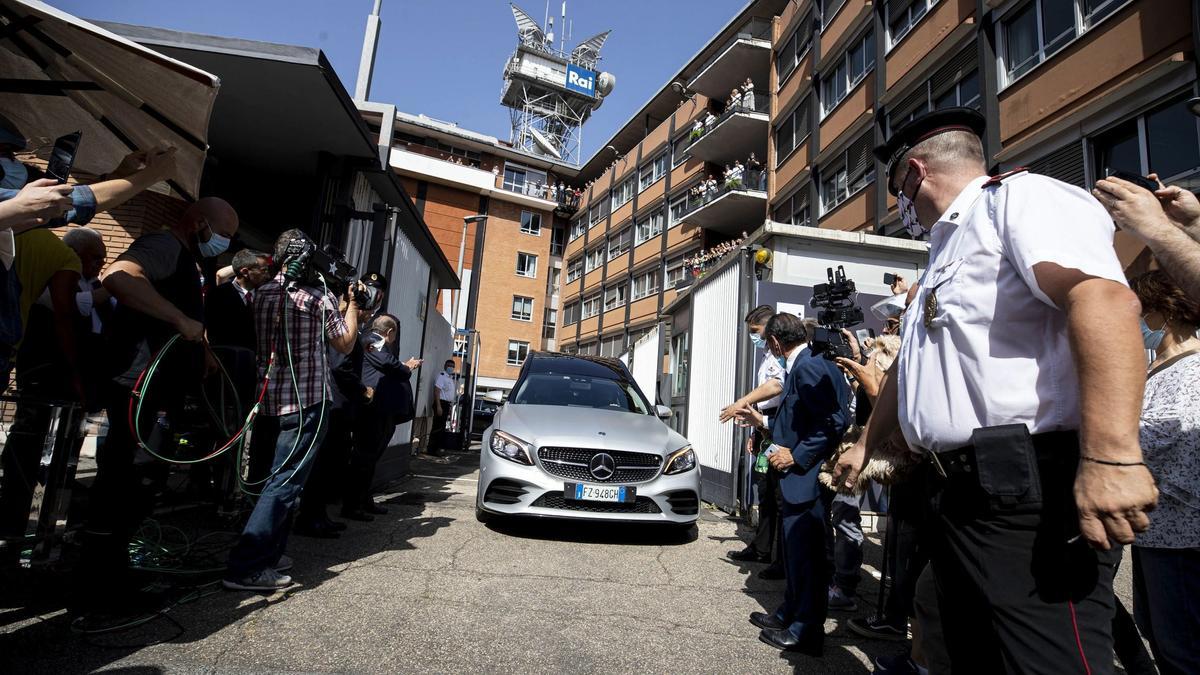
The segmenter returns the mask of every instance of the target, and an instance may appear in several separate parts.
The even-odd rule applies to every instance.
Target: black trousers
[[[922,470],[928,498],[929,556],[936,580],[945,644],[955,673],[1086,673],[1101,675],[1113,672],[1112,624],[1114,613],[1113,576],[1122,553],[1119,548],[1104,552],[1091,549],[1079,535],[1073,488],[1078,460],[1078,440],[1073,434],[1034,436],[1036,475],[1029,478],[1041,485],[1041,499],[1017,505],[998,504],[981,488],[977,470],[942,478],[928,462]],[[1014,442],[1012,452],[1018,454],[1021,446]]]
[[[444,449],[447,441],[446,436],[446,429],[449,416],[449,410],[450,402],[442,401],[441,405],[444,412],[439,415],[434,415],[430,432],[429,439],[428,448],[432,450],[439,450]]]
[[[335,407],[330,412],[328,429],[313,460],[314,464],[303,491],[297,515],[299,521],[310,523],[327,519],[326,505],[338,497],[338,487],[345,483],[353,441],[353,413],[347,407]]]
[[[381,411],[375,404],[368,404],[360,407],[356,418],[353,448],[351,452],[343,504],[347,508],[355,508],[369,500],[371,486],[374,480],[376,466],[391,439],[396,426],[392,414]]]
[[[764,473],[754,473],[754,480],[757,487],[759,500],[759,516],[756,529],[750,544],[759,555],[770,556],[771,562],[777,564],[781,562],[782,530],[782,521],[780,517],[781,496],[779,488],[780,472],[771,469]]]
[[[927,547],[920,542],[921,524],[925,511],[921,482],[913,479],[890,485],[888,503],[887,548],[884,552],[887,571],[892,580],[891,587],[883,606],[882,618],[890,625],[902,629],[906,627],[909,617],[914,616],[914,603],[917,581],[928,563]]]

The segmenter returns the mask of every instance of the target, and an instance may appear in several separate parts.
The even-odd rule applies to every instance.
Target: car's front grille
[[[569,500],[565,499],[561,491],[552,491],[544,494],[532,503],[531,507],[537,507],[581,512],[615,514],[659,514],[661,510],[653,499],[642,496],[637,497],[634,503],[615,503]]]
[[[699,509],[699,500],[698,496],[694,491],[688,490],[668,492],[665,496],[670,507],[675,513],[682,515],[694,515],[698,513]]]
[[[650,481],[658,475],[662,459],[659,455],[647,453],[558,447],[543,447],[538,449],[538,456],[544,470],[555,476],[574,481],[600,483],[634,483]],[[590,472],[589,465],[594,456],[600,453],[606,453],[614,459],[615,470],[612,476],[606,479],[599,479]]]

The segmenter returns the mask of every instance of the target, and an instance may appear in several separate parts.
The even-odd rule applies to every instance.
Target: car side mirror
[[[484,400],[499,405],[504,402],[504,392],[497,390],[493,390],[487,392],[483,397]]]
[[[656,416],[662,419],[669,419],[673,417],[673,410],[667,406],[661,405],[657,405],[655,408],[655,412]]]

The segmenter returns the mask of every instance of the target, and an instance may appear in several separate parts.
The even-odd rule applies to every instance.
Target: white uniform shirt
[[[1124,284],[1125,277],[1112,244],[1114,224],[1099,203],[1084,190],[1041,175],[1021,173],[986,188],[987,176],[976,179],[962,191],[931,230],[930,262],[913,303],[903,317],[903,340],[899,355],[899,419],[906,441],[916,449],[941,451],[969,445],[974,428],[1025,422],[1032,433],[1080,428],[1078,379],[1067,337],[1066,315],[1040,290],[1032,269],[1037,262],[1050,262]],[[927,302],[931,293],[937,298],[926,327]]]
[[[756,385],[760,386],[771,380],[776,380],[782,385],[787,374],[783,367],[773,355],[764,350],[762,359],[758,369]],[[777,408],[782,400],[782,393],[772,398],[758,403],[757,407],[760,411]]]
[[[453,403],[456,399],[456,385],[454,379],[449,375],[443,371],[438,376],[435,385],[439,393],[439,398],[443,401]]]

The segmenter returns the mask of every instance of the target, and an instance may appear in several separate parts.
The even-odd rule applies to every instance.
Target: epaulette
[[[1012,170],[995,176],[991,178],[983,184],[983,188],[993,187],[1001,185],[1003,181],[1017,174],[1028,172],[1028,167],[1019,167]]]

